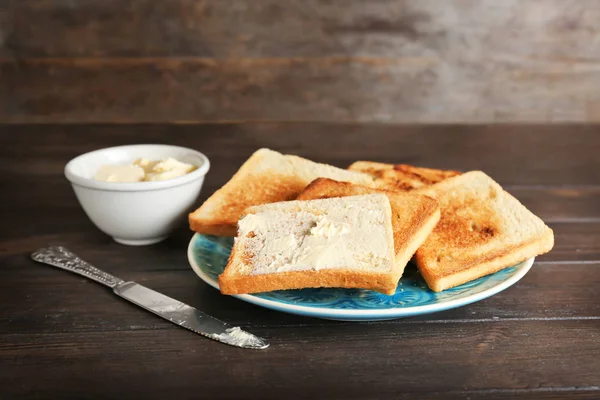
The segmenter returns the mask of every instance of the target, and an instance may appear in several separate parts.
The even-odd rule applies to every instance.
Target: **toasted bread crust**
[[[218,277],[220,292],[227,295],[266,292],[276,290],[282,290],[325,287],[346,288],[359,288],[373,290],[390,295],[394,294],[398,283],[393,275],[384,273],[361,272],[347,269],[294,271],[256,275],[237,275],[230,272],[234,269],[229,267],[243,257],[244,249],[234,246],[231,253],[225,271]]]
[[[325,178],[318,178],[309,184],[296,199],[305,200],[349,196],[373,193],[383,193],[387,195],[392,209],[392,226],[394,233],[394,242],[395,258],[397,281],[402,275],[405,267],[417,249],[426,239],[440,219],[440,211],[436,201],[429,197],[421,195],[396,192],[366,187],[345,182],[341,182]]]
[[[264,275],[255,275],[237,276],[219,275],[219,284],[221,293],[229,295],[266,292],[270,291],[309,288],[357,288],[377,291],[384,294],[391,295],[395,293],[398,283],[390,274],[360,273],[355,271],[340,269],[325,271],[295,271]]]
[[[423,245],[417,250],[415,258],[421,273],[430,288],[435,291],[441,291],[490,274],[551,250],[554,244],[553,231],[489,177],[480,171],[472,171],[461,176],[452,178],[417,192],[433,196],[438,199],[442,212],[440,221]]]
[[[469,264],[465,264],[465,268],[460,269],[456,269],[449,273],[441,274],[434,269],[427,268],[428,260],[425,253],[416,252],[415,258],[421,274],[428,285],[433,291],[438,292],[457,286],[499,271],[503,269],[517,264],[535,256],[549,252],[553,248],[554,242],[553,232],[549,229],[545,234],[529,241],[518,246],[511,246],[493,253],[491,253],[480,259],[473,258]]]
[[[370,175],[374,178],[373,187],[395,191],[409,191],[432,185],[454,176],[460,175],[460,171],[448,170],[442,170],[412,166],[407,164],[389,164],[364,161],[357,161],[348,167],[348,170],[365,173]]]

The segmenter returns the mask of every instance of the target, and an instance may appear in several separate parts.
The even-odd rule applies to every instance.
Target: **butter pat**
[[[96,180],[110,182],[139,182],[144,179],[145,173],[143,169],[137,166],[119,165],[103,165],[97,172],[94,178]]]
[[[185,175],[195,170],[197,166],[181,162],[173,158],[169,158],[162,160],[153,160],[145,158],[138,158],[130,165],[104,165],[99,169],[94,177],[95,180],[110,182],[129,182],[158,181],[171,179]]]
[[[190,172],[196,169],[196,166],[181,162],[173,158],[169,158],[156,161],[144,158],[141,158],[134,161],[133,165],[140,167],[145,171],[145,181],[157,181],[170,179],[185,175]]]
[[[316,220],[316,225],[310,230],[310,234],[314,236],[320,236],[328,238],[338,235],[342,235],[350,232],[349,225],[344,223],[336,224],[334,222],[323,216],[319,216]]]
[[[242,330],[241,328],[236,326],[232,328],[227,328],[224,333],[218,334],[209,334],[209,336],[216,340],[223,341],[230,344],[241,346],[258,346],[263,345],[259,338]]]

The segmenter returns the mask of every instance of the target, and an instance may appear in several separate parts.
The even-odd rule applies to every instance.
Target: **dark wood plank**
[[[600,13],[594,0],[582,0],[566,3],[562,0],[531,0],[521,3],[489,0],[470,1],[377,0],[366,9],[362,0],[288,0],[283,4],[277,0],[167,0],[159,2],[139,0],[124,7],[119,0],[72,2],[65,0],[41,0],[37,1],[9,1],[0,3],[0,14],[5,22],[0,57],[22,57],[199,56],[210,58],[248,58],[345,56],[349,55],[387,57],[423,56],[446,61],[451,69],[467,59],[533,58],[564,68],[574,61],[594,62],[593,56],[598,50],[597,43],[590,39],[600,32],[596,22]]]
[[[7,1],[0,3],[0,22],[3,28],[0,46],[0,120],[15,122],[129,122],[292,120],[399,122],[596,122],[600,120],[600,96],[595,89],[600,83],[594,38],[599,28],[595,22],[600,13],[592,0],[565,3],[561,0],[531,0],[524,4],[488,0],[476,2],[451,1],[383,0],[372,4],[366,12],[362,0],[306,1],[290,0],[284,6],[277,0],[194,1],[174,0],[158,2],[143,0],[124,7],[119,1],[85,1],[45,0],[41,1]]]
[[[530,210],[547,222],[596,222],[600,215],[600,187],[559,188],[527,187],[511,186],[506,188],[511,194],[517,198]]]
[[[592,186],[585,186],[574,188],[551,188],[520,186],[509,186],[505,188],[529,209],[548,223],[600,222],[600,187]],[[43,215],[45,211],[35,208],[40,198],[46,194],[52,192],[54,196],[44,199],[45,205],[57,212],[73,213],[82,216],[71,188],[63,177],[47,176],[48,171],[37,176],[44,176],[43,180],[34,178],[30,180],[5,182],[4,187],[13,204],[23,207],[30,204],[33,208],[26,212],[32,216],[37,215]],[[205,185],[198,201],[198,205],[223,184],[228,178],[214,170],[213,174]],[[30,185],[27,191],[20,190],[34,181],[36,180],[35,185]],[[14,225],[19,225],[16,220]],[[73,220],[68,222],[77,222]]]
[[[462,394],[494,388],[531,392],[541,389],[562,388],[599,390],[600,370],[592,367],[600,356],[596,337],[600,321],[530,321],[518,323],[477,324],[468,328],[461,324],[409,325],[396,329],[375,324],[355,324],[342,327],[324,326],[300,329],[296,327],[275,329],[257,327],[255,331],[271,340],[272,346],[267,351],[250,351],[230,347],[204,339],[184,330],[68,333],[52,334],[5,335],[0,345],[3,364],[12,368],[4,368],[3,378],[11,382],[3,394],[10,397],[32,396],[79,397],[92,393],[106,397],[126,397],[148,392],[154,398],[202,395],[211,398],[259,397],[264,398],[305,398],[325,395],[329,398],[378,398],[403,395],[413,398],[424,392]],[[31,372],[37,372],[34,380]]]
[[[600,235],[600,224],[596,223],[567,223],[563,224],[548,224],[553,229],[555,238],[555,246],[551,252],[540,257],[539,261],[558,262],[583,261],[593,261],[600,260],[600,241],[598,236]]]
[[[485,400],[508,399],[553,399],[559,400],[566,399],[597,399],[599,390],[595,387],[554,388],[547,388],[543,387],[535,389],[524,389],[508,390],[496,389],[476,391],[464,391],[456,393],[450,393],[446,392],[430,394],[423,394],[423,398],[419,392],[419,399],[464,399],[475,400],[480,399]],[[410,396],[405,397],[410,399]]]
[[[3,259],[4,271],[0,273],[0,334],[12,334],[125,331],[130,330],[175,330],[179,328],[116,297],[108,290],[86,280],[59,270],[25,261],[25,255]],[[540,262],[518,283],[500,294],[465,307],[415,318],[381,322],[382,329],[404,329],[405,325],[419,324],[434,325],[450,323],[465,324],[465,329],[478,324],[495,324],[510,321],[516,323],[535,320],[549,322],[580,320],[600,320],[600,305],[597,301],[597,288],[600,283],[600,263],[586,264],[575,263],[556,265]],[[258,327],[273,328],[295,326],[299,329],[320,326],[334,326],[340,329],[356,323],[335,322],[286,314],[264,309],[221,294],[197,278],[192,271],[183,264],[171,264],[161,260],[164,270],[154,270],[156,264],[146,264],[138,258],[114,258],[109,253],[102,256],[107,259],[101,263],[91,256],[88,260],[124,279],[132,280],[183,301],[226,321],[252,329]]]
[[[0,174],[13,177],[15,185],[38,176],[60,178],[65,162],[79,154],[107,146],[148,142],[175,144],[194,148],[204,152],[213,161],[206,183],[207,187],[215,188],[225,183],[251,153],[262,146],[343,167],[359,159],[397,163],[406,163],[437,168],[468,170],[479,169],[485,171],[504,186],[522,185],[533,186],[575,186],[600,184],[600,161],[596,154],[600,151],[600,125],[557,125],[553,126],[531,125],[438,126],[406,125],[389,126],[378,125],[298,123],[249,123],[245,124],[186,125],[0,125],[0,131],[10,143],[0,149],[0,155],[11,162],[0,163]],[[564,192],[560,194],[566,203],[575,199]],[[34,190],[36,186],[27,185],[27,190]],[[593,210],[592,201],[585,201]]]
[[[499,389],[493,390],[474,391],[462,392],[458,394],[441,393],[435,394],[430,397],[427,393],[424,398],[429,399],[467,399],[471,400],[482,399],[488,400],[503,399],[555,399],[559,400],[564,399],[596,399],[598,396],[598,389],[595,387],[569,388],[542,388],[537,389],[511,390],[503,390]]]
[[[141,250],[127,247],[114,243],[108,236],[98,231],[79,209],[59,210],[31,213],[21,210],[16,212],[9,208],[0,214],[4,222],[4,230],[0,235],[0,249],[9,254],[22,255],[35,249],[50,244],[63,244],[82,251],[98,252],[123,257],[128,257],[149,263],[146,268],[156,264],[158,269],[166,260],[178,266],[179,269],[186,269],[185,252],[189,241],[193,233],[188,230],[187,223],[183,222],[167,241]],[[540,257],[539,261],[560,263],[600,261],[600,223],[552,223],[548,225],[554,230],[555,246],[551,252]],[[174,256],[164,252],[174,250],[179,253]],[[154,256],[166,257],[154,260]],[[24,223],[23,218],[32,218]],[[54,217],[48,214],[57,213]]]
[[[39,235],[53,234],[58,218],[65,214],[69,214],[70,218],[60,221],[64,233],[85,230],[88,222],[68,182],[62,175],[63,162],[57,162],[55,168],[50,167],[35,175],[12,174],[19,178],[4,182],[5,197],[6,201],[4,210],[5,224],[12,228],[0,232],[0,237],[5,236],[15,238],[26,237],[31,228],[30,222],[36,224],[36,229]],[[547,222],[552,224],[569,223],[600,223],[600,205],[597,200],[600,193],[600,186],[543,189],[542,187],[510,186],[506,189],[516,197],[533,212]],[[225,182],[230,176],[217,169],[221,163],[228,162],[213,158],[213,170],[209,175],[197,203],[199,205]],[[244,161],[241,160],[235,164],[228,164],[229,167],[237,168]],[[21,160],[16,163],[25,165],[28,160]],[[52,213],[48,213],[47,209],[52,209]],[[54,168],[56,173],[50,174]],[[52,193],[51,198],[46,195]]]
[[[71,158],[83,152],[111,145],[139,142],[164,142],[193,147],[205,151],[212,161],[212,168],[198,204],[228,179],[248,156],[259,147],[266,146],[344,167],[358,158],[392,162],[407,162],[419,165],[466,170],[483,169],[504,184],[534,212],[550,223],[555,230],[557,243],[554,251],[541,259],[548,261],[600,261],[598,186],[559,186],[548,189],[536,184],[598,184],[600,170],[595,150],[600,142],[596,127],[452,127],[398,127],[298,124],[252,124],[247,125],[155,126],[5,126],[0,128],[11,140],[10,145],[0,148],[0,157],[7,162],[0,163],[0,173],[7,178],[4,184],[6,190],[4,207],[0,211],[5,228],[0,234],[2,247],[13,254],[23,254],[49,242],[62,242],[86,251],[98,246],[116,254],[123,249],[93,227],[79,206],[67,182],[62,176],[63,165]],[[158,246],[155,254],[173,247],[184,250],[191,234],[182,222],[181,228],[172,240]],[[129,258],[143,256],[147,250],[127,249]],[[179,259],[168,259],[179,265],[186,265],[183,252]],[[469,154],[485,154],[487,157],[464,157],[461,148]],[[150,257],[145,259],[151,266],[154,261]],[[331,151],[340,141],[345,144]]]
[[[542,122],[549,121],[578,122],[596,122],[600,120],[600,95],[593,89],[600,84],[599,74],[587,73],[587,66],[565,68],[559,71],[541,62],[534,65],[513,60],[471,66],[467,60],[461,70],[449,74],[444,64],[418,57],[387,59],[343,56],[315,59],[251,59],[237,60],[189,59],[46,59],[0,60],[0,73],[3,77],[0,87],[0,122],[132,122],[149,123],[195,121],[203,122],[252,121],[310,121],[408,123]]]
[[[378,120],[401,121],[411,115],[423,115],[421,121],[431,120],[422,114],[430,96],[438,97],[443,94],[433,87],[434,75],[428,69],[429,62],[410,59],[388,60],[355,59],[344,57],[315,60],[297,59],[239,60],[186,59],[68,60],[0,60],[0,74],[4,77],[1,88],[0,109],[0,121],[15,122],[142,122],[277,120],[361,121]],[[432,92],[419,98],[414,95],[414,91],[423,91],[430,87]],[[468,114],[469,105],[451,111],[460,114]],[[461,121],[457,114],[454,121]]]

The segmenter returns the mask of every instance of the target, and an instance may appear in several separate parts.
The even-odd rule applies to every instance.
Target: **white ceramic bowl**
[[[141,144],[107,148],[86,153],[69,161],[65,167],[65,176],[71,183],[75,193],[86,214],[99,229],[112,237],[117,242],[129,245],[146,245],[159,242],[165,239],[177,224],[182,222],[187,214],[195,204],[202,187],[204,178],[210,167],[209,159],[203,154],[194,150],[177,146],[150,144]],[[96,181],[93,177],[101,166],[107,164],[129,164],[139,157],[154,159],[161,159],[172,157],[180,161],[196,165],[197,169],[186,175],[168,180],[127,183]]]

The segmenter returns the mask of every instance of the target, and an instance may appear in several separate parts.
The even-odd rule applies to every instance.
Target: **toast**
[[[441,209],[441,219],[425,242],[417,251],[415,258],[420,271],[431,290],[438,292],[490,274],[551,250],[554,244],[553,231],[490,177],[479,171],[472,171],[415,191],[437,199]]]
[[[460,171],[448,170],[442,170],[418,167],[405,164],[389,164],[365,161],[357,161],[348,167],[348,170],[365,173],[373,177],[374,181],[370,186],[382,189],[398,191],[409,191],[432,185],[454,176],[460,175]]]
[[[220,290],[224,294],[254,293],[277,290],[325,287],[358,288],[375,290],[390,294],[394,293],[398,282],[396,278],[394,258],[394,246],[390,203],[387,195],[376,193],[367,195],[317,200],[280,202],[249,208],[238,224],[238,233],[225,270],[219,277]]]
[[[372,184],[372,178],[365,174],[349,171],[324,164],[319,164],[303,158],[291,155],[284,155],[268,149],[259,149],[246,161],[232,178],[221,188],[212,195],[196,210],[189,215],[190,229],[200,233],[221,236],[235,236],[237,222],[245,209],[252,206],[281,201],[292,200],[313,180],[319,177],[325,177],[362,184]]]
[[[392,209],[392,225],[394,236],[395,263],[396,283],[401,277],[406,265],[414,254],[419,246],[421,246],[440,219],[440,211],[436,201],[429,197],[421,195],[389,191],[361,186],[345,182],[341,182],[325,178],[318,178],[307,186],[297,198],[299,200],[304,200],[351,196],[373,193],[382,193],[387,195]]]

